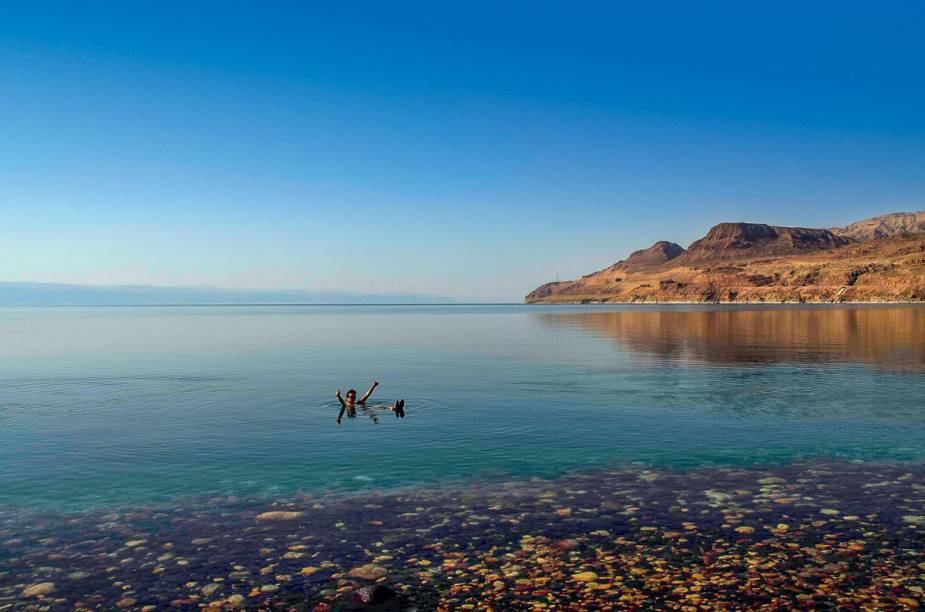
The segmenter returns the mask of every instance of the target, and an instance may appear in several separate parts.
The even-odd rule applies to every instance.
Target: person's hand
[[[336,422],[339,426],[341,423],[341,418],[339,415],[336,419]]]
[[[379,385],[380,384],[378,380],[374,380],[373,385],[375,387]]]
[[[341,391],[339,388],[336,392],[336,396],[337,398],[341,398]]]

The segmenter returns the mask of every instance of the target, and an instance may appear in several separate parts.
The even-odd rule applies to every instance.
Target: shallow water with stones
[[[925,464],[875,464],[811,461],[770,469],[712,468],[676,472],[629,467],[575,473],[553,480],[533,480],[375,494],[299,496],[279,499],[191,498],[174,505],[67,514],[4,511],[0,518],[0,534],[4,547],[0,608],[33,605],[38,609],[187,608],[200,606],[296,609],[336,609],[356,589],[371,582],[384,582],[401,594],[403,609],[602,609],[608,606],[677,609],[704,604],[721,608],[889,609],[915,606],[925,591]],[[42,598],[22,596],[24,590],[37,583],[54,585]]]

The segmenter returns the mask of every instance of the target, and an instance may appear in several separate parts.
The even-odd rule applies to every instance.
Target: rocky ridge
[[[831,231],[836,234],[857,241],[871,240],[902,232],[911,233],[918,233],[925,232],[925,211],[906,213],[896,213],[874,217],[851,224],[843,228],[832,228]]]
[[[685,250],[674,242],[660,241],[609,267],[576,280],[543,284],[525,297],[526,303],[642,303],[675,302],[683,303],[792,302],[925,302],[925,212],[887,214],[854,223],[843,228],[823,229],[775,226],[757,223],[720,223]]]

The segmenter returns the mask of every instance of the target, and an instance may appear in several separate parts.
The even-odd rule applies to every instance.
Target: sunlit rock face
[[[879,216],[857,222],[842,228],[832,228],[831,232],[855,241],[863,241],[876,239],[899,233],[920,233],[925,232],[925,211],[917,212],[902,212]]]
[[[810,251],[831,249],[848,244],[850,240],[835,235],[830,230],[792,227],[782,227],[751,223],[722,223],[712,227],[705,237],[691,244],[687,253],[687,261],[733,258],[761,255],[786,255]]]

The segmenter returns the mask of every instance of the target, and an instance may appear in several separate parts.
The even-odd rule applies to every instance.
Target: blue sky
[[[925,4],[909,3],[605,3],[9,2],[0,5],[0,280],[286,288],[434,294],[461,300],[518,300],[540,282],[590,273],[662,238],[688,245],[718,221],[749,220],[785,225],[830,226],[886,212],[925,209]]]

